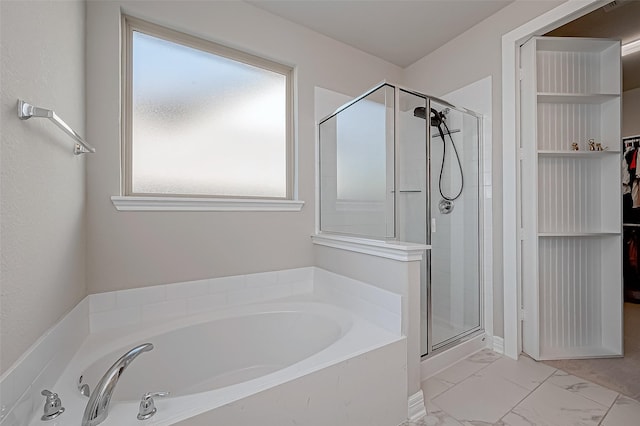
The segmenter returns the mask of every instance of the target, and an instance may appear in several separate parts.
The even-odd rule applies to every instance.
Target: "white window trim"
[[[297,199],[297,166],[295,162],[294,123],[294,98],[293,89],[294,79],[293,68],[206,40],[202,39],[123,14],[122,19],[122,100],[122,121],[121,138],[122,142],[121,157],[121,184],[120,195],[111,197],[113,203],[118,211],[300,211],[305,202]],[[132,87],[131,80],[132,46],[131,33],[136,30],[157,37],[259,67],[287,75],[287,133],[286,137],[287,163],[286,196],[282,198],[252,197],[226,197],[213,195],[169,194],[142,194],[132,193],[130,176],[131,172],[131,111]]]
[[[296,212],[301,211],[305,201],[295,200],[257,199],[232,199],[214,198],[162,197],[138,196],[112,196],[111,200],[115,207],[119,211],[235,211],[274,212]]]

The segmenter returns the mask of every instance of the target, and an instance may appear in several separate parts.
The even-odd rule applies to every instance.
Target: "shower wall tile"
[[[490,187],[492,184],[492,174],[490,171],[488,172],[485,170],[483,174],[483,183],[485,187]]]
[[[157,303],[166,300],[166,285],[161,285],[157,286],[152,286],[127,290],[116,291],[116,304],[117,308],[125,308],[135,306],[139,306],[144,304]]]
[[[94,332],[146,322],[151,322],[180,317],[243,304],[267,301],[312,292],[314,268],[307,267],[289,270],[207,279],[162,285],[91,295],[89,299],[89,312],[91,332]]]
[[[247,288],[230,291],[228,293],[228,306],[247,304],[248,303],[255,303],[264,300],[264,298],[261,289],[262,288],[255,287],[251,288]]]
[[[108,292],[104,293],[100,293],[92,295],[89,299],[91,312],[100,312],[114,309],[116,306],[116,296],[115,292]]]
[[[121,308],[90,314],[90,329],[92,333],[114,328],[122,327],[137,324],[141,322],[141,306],[131,306],[133,307]]]
[[[89,314],[91,331],[95,332],[147,322],[153,322],[206,312],[251,303],[256,303],[285,298],[297,295],[311,294],[339,305],[383,327],[399,333],[401,328],[401,296],[358,281],[314,267],[306,267],[289,270],[278,271],[185,282],[93,295],[89,297]]]
[[[293,295],[293,288],[291,284],[286,283],[282,284],[278,284],[272,285],[262,288],[262,298],[265,300],[271,300],[278,299],[291,296]]]
[[[490,186],[486,186],[484,189],[484,197],[487,201],[488,200],[492,199],[492,187]]]
[[[166,300],[183,299],[207,295],[209,292],[209,280],[201,280],[195,281],[177,284],[170,284],[166,286]]]
[[[144,305],[142,306],[141,315],[141,322],[153,322],[171,318],[181,317],[187,315],[187,301],[184,299],[176,299],[154,304]]]
[[[212,293],[224,292],[235,289],[240,288],[244,288],[246,280],[246,275],[241,275],[239,276],[233,276],[217,278],[212,279],[208,280],[209,282],[209,292]]]
[[[314,295],[336,304],[394,333],[401,334],[402,301],[400,295],[363,282],[330,272],[320,268],[315,268],[314,275]]]
[[[278,283],[286,283],[307,282],[313,280],[313,267],[306,267],[304,268],[300,268],[281,271],[278,271]]]
[[[187,299],[187,314],[196,314],[205,312],[224,307],[228,305],[227,298],[227,294],[223,292],[220,293],[210,294],[203,296],[196,297]]]
[[[247,288],[260,288],[266,285],[275,285],[278,281],[278,272],[265,272],[263,273],[258,273],[254,274],[246,275],[246,280],[245,284]]]
[[[313,292],[314,290],[314,284],[313,280],[310,280],[306,281],[302,281],[295,283],[292,287],[292,295],[309,294]]]

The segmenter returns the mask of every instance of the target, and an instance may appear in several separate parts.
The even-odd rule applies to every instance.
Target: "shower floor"
[[[432,343],[434,346],[446,341],[457,336],[459,336],[477,327],[477,325],[455,325],[442,319],[435,317],[433,318],[432,333]]]

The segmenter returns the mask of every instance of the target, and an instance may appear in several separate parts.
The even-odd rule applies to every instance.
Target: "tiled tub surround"
[[[265,301],[302,294],[313,293],[314,267],[208,279],[154,286],[90,295],[90,328],[92,333],[119,327],[177,318],[232,306]]]
[[[89,304],[86,298],[60,321],[39,338],[21,357],[17,362],[0,377],[0,426],[23,426],[35,412],[43,409],[44,399],[40,394],[41,390],[46,389],[50,390],[83,342],[89,333]]]
[[[106,342],[102,355],[119,350],[117,343],[125,333],[149,330],[163,330],[164,325],[188,322],[209,315],[221,315],[261,304],[275,306],[285,300],[302,304],[329,305],[351,316],[356,324],[365,324],[370,330],[364,334],[375,338],[367,340],[350,337],[347,341],[360,342],[360,346],[340,346],[344,352],[324,351],[328,358],[318,358],[315,365],[303,362],[300,368],[285,368],[290,376],[274,374],[264,376],[282,380],[281,386],[272,381],[269,390],[253,395],[245,402],[261,411],[266,406],[287,404],[277,399],[288,392],[299,396],[306,390],[297,388],[291,383],[326,383],[321,393],[306,389],[315,402],[299,413],[299,419],[310,419],[309,415],[321,414],[337,398],[354,401],[353,407],[331,413],[332,417],[323,419],[333,424],[341,424],[339,417],[368,416],[365,424],[396,425],[398,416],[406,416],[406,339],[401,336],[401,297],[385,290],[313,267],[299,269],[195,281],[91,295],[53,329],[75,330],[72,334],[79,341],[74,345],[63,343],[69,353],[63,363],[48,364],[38,379],[9,373],[2,378],[2,404],[8,408],[2,426],[25,424],[27,418],[34,418],[33,424],[41,424],[39,418],[44,398],[39,395],[41,389],[48,388],[60,394],[67,411],[57,421],[77,425],[78,419],[71,420],[75,395],[65,395],[65,389],[75,389],[79,359],[72,361],[65,373],[60,377],[63,368],[84,339],[81,351],[95,346],[96,342]],[[377,397],[390,401],[392,409],[378,414],[378,420],[364,409],[369,402],[368,397],[354,395],[355,389],[371,396],[371,385],[382,391]],[[378,384],[365,366],[373,362],[391,366],[394,373]],[[221,392],[232,396],[228,402],[218,398],[218,404],[227,408],[221,412],[207,415],[212,419],[234,410],[226,406],[249,396],[248,391],[239,392]],[[4,397],[17,392],[22,395],[19,405]],[[41,344],[31,349],[29,353],[42,354]],[[208,410],[202,407],[198,410],[191,410],[187,417]],[[180,398],[168,398],[163,403],[171,405]],[[137,401],[133,412],[132,424],[136,424]],[[180,415],[161,424],[171,424],[179,420]],[[273,418],[274,424],[282,424],[283,418]],[[112,406],[115,420],[120,409]],[[48,353],[56,353],[58,348],[48,347]],[[16,366],[15,371],[25,371],[21,364]],[[257,378],[265,390],[265,379]],[[70,327],[69,317],[73,317],[75,325]],[[84,328],[85,332],[78,332],[77,327]],[[135,363],[144,364],[143,357]],[[247,415],[262,415],[248,411]],[[341,382],[336,375],[349,382]],[[326,349],[336,348],[335,343]]]
[[[401,296],[365,283],[315,267],[209,279],[97,294],[89,296],[90,310],[90,328],[92,333],[112,328],[182,317],[228,307],[303,295],[316,297],[344,308],[392,332],[401,334]]]

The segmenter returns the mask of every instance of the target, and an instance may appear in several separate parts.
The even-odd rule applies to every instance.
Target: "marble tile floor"
[[[404,423],[400,426],[571,426],[627,426],[640,425],[640,402],[603,387],[542,363],[536,362],[525,356],[516,361],[486,349],[459,362],[422,383],[428,415],[420,421]]]
[[[633,399],[640,400],[640,304],[624,303],[624,358],[584,359],[574,359],[551,361],[545,361],[546,364],[569,373],[613,390]],[[640,419],[637,424],[640,425]]]

